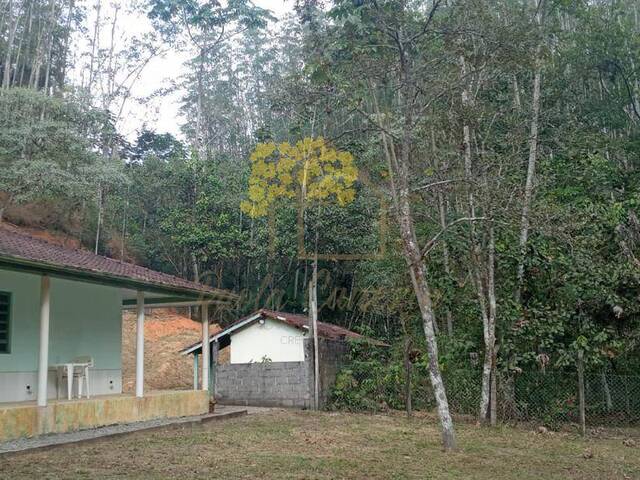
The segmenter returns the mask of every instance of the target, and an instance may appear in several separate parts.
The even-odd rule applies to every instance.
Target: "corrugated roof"
[[[212,288],[171,275],[159,272],[130,263],[94,254],[84,250],[66,248],[25,234],[5,223],[0,223],[0,266],[5,265],[35,269],[41,268],[46,273],[63,273],[67,276],[75,276],[104,281],[116,284],[123,281],[129,284],[148,287],[149,289],[212,298],[230,299],[236,296],[230,292]]]

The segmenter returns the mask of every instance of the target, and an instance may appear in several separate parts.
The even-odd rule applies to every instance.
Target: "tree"
[[[429,359],[429,374],[435,397],[442,430],[443,445],[446,450],[456,449],[455,434],[445,388],[440,370],[436,330],[436,321],[431,287],[421,245],[417,239],[415,217],[411,199],[412,185],[415,179],[414,166],[416,162],[415,155],[421,118],[433,99],[429,93],[431,89],[425,82],[435,73],[429,69],[428,54],[437,55],[431,43],[433,23],[441,6],[438,0],[428,6],[413,8],[405,2],[388,1],[355,6],[350,2],[337,2],[332,14],[339,22],[340,33],[347,37],[339,46],[341,65],[342,78],[337,79],[325,69],[323,73],[330,76],[332,84],[371,125],[378,130],[381,142],[381,152],[386,159],[390,191],[393,199],[395,217],[402,244],[402,249],[420,311]],[[361,88],[355,89],[344,80],[362,74],[366,77],[360,83]],[[363,103],[363,95],[368,99]]]
[[[279,199],[290,199],[298,197],[302,209],[307,201],[321,201],[333,198],[342,206],[353,201],[355,197],[354,185],[358,172],[353,162],[353,156],[349,153],[336,150],[328,146],[323,138],[306,138],[291,146],[287,141],[277,145],[273,142],[258,144],[251,156],[252,168],[249,182],[248,199],[241,204],[243,211],[253,217],[265,216]]]
[[[0,190],[6,193],[6,199],[0,209],[0,218],[3,211],[12,204],[31,202],[44,199],[68,200],[75,203],[87,200],[98,177],[106,177],[110,186],[124,181],[117,164],[101,164],[95,152],[100,143],[104,125],[110,125],[101,112],[87,108],[73,98],[61,99],[24,89],[11,89],[0,95],[0,130]]]
[[[202,159],[206,158],[206,140],[204,136],[204,122],[203,113],[205,72],[208,62],[217,58],[219,47],[245,30],[262,28],[271,17],[266,10],[253,6],[248,0],[233,0],[224,5],[220,3],[196,0],[150,0],[148,14],[158,29],[168,39],[179,39],[185,35],[188,42],[197,49],[198,54],[194,62],[197,69],[196,77],[197,89],[196,127],[193,139],[196,152]]]
[[[517,269],[516,301],[520,302],[521,291],[524,274],[524,266],[529,229],[530,225],[529,214],[534,184],[538,151],[538,129],[540,105],[542,68],[542,61],[541,56],[543,39],[540,39],[536,48],[534,59],[534,75],[531,108],[531,113],[529,147],[529,153],[527,167],[527,172],[523,195],[520,234],[519,244],[520,252],[520,258]],[[536,12],[535,16],[538,27],[542,27],[545,14],[545,0],[540,0],[536,6]]]

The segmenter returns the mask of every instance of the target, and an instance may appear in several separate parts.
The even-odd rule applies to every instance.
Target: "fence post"
[[[579,410],[581,430],[582,435],[585,436],[586,434],[586,425],[585,402],[584,370],[583,355],[583,350],[578,350],[577,363],[578,383],[579,403]]]
[[[630,416],[631,414],[630,401],[629,396],[628,381],[629,381],[628,377],[623,377],[624,379],[623,384],[624,382],[625,398],[625,407],[627,416]]]
[[[603,369],[601,373],[601,376],[603,392],[604,401],[606,406],[607,412],[611,412],[613,408],[612,398],[607,378],[606,371]]]
[[[412,373],[411,350],[412,346],[411,337],[407,336],[405,340],[404,349],[405,378],[405,402],[407,416],[410,417],[412,416]]]
[[[490,388],[490,425],[495,427],[497,424],[497,377],[497,353],[500,345],[495,345],[492,355],[492,368]]]

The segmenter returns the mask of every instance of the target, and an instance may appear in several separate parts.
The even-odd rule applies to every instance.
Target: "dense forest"
[[[588,365],[624,373],[637,371],[640,334],[640,222],[637,216],[640,200],[640,6],[635,0],[299,0],[282,19],[248,1],[155,0],[107,5],[106,1],[2,0],[0,18],[0,219],[60,231],[96,252],[238,292],[242,299],[233,311],[214,312],[222,323],[261,306],[296,312],[306,311],[314,256],[319,257],[319,317],[385,340],[401,349],[417,348],[424,357],[446,431],[449,414],[440,372],[455,368],[471,368],[469,358],[478,358],[477,376],[482,380],[481,417],[488,416],[490,385],[497,372],[566,368],[581,350]],[[182,133],[176,136],[141,124],[134,139],[122,133],[123,113],[137,79],[152,57],[185,51],[191,58],[172,88],[181,93]],[[121,46],[122,19],[136,11],[154,28]],[[315,196],[296,168],[314,157]]]

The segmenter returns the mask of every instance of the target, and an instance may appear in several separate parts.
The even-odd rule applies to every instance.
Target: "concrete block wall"
[[[305,408],[311,408],[312,396],[309,389],[309,374],[307,362],[267,362],[263,363],[233,364],[217,365],[215,375],[215,399],[222,404],[250,405],[255,406],[275,406]]]
[[[319,398],[320,408],[322,408],[327,404],[338,373],[348,358],[349,346],[346,342],[324,339],[320,338],[318,344],[319,360],[319,375],[320,381]]]
[[[214,393],[216,400],[222,404],[308,408],[312,408],[314,400],[314,376],[313,343],[312,339],[304,339],[304,362],[274,362],[216,365],[213,374],[215,384]],[[320,339],[318,346],[320,360],[319,369],[320,387],[319,398],[320,408],[324,407],[328,400],[338,372],[348,357],[349,346],[346,342]]]

